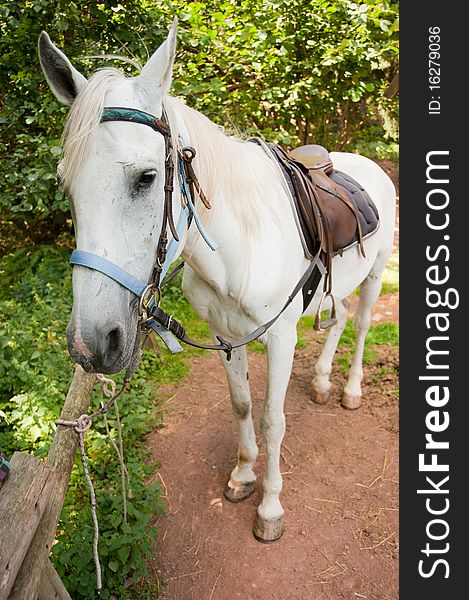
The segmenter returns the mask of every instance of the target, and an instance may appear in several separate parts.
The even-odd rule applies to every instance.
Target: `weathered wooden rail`
[[[11,469],[10,475],[0,490],[0,600],[71,600],[70,596],[51,563],[49,557],[78,445],[78,437],[74,430],[59,426],[45,462],[25,453],[16,452],[10,461]],[[61,419],[72,420],[87,412],[96,378],[96,374],[88,374],[77,365],[61,414]]]

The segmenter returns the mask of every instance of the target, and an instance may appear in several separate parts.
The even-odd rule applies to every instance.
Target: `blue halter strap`
[[[80,250],[73,250],[69,261],[72,266],[83,266],[100,272],[106,275],[139,297],[145,292],[146,284],[135,277],[112,262],[98,255]]]

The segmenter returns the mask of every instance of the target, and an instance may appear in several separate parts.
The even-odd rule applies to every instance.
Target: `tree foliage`
[[[210,0],[190,2],[179,0],[125,0],[72,1],[60,0],[3,0],[0,5],[0,49],[3,59],[0,68],[0,90],[2,138],[0,151],[4,174],[0,190],[0,216],[21,226],[33,240],[55,235],[63,225],[68,203],[54,181],[56,166],[61,153],[60,138],[66,111],[50,93],[39,66],[36,47],[39,32],[44,28],[85,75],[110,61],[85,58],[90,55],[117,54],[134,58],[142,64],[163,40],[174,15],[179,16],[178,53],[175,66],[173,92],[185,98],[187,103],[240,136],[256,134],[288,146],[304,143],[322,143],[334,149],[355,149],[364,140],[395,139],[396,103],[386,99],[383,93],[397,70],[398,36],[397,0],[275,0],[268,2],[249,0]],[[120,67],[130,72],[131,67],[121,62]]]

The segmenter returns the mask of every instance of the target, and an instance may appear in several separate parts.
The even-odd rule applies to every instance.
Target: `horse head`
[[[59,101],[71,107],[64,133],[64,157],[57,171],[69,198],[76,235],[77,249],[107,259],[141,281],[148,281],[152,271],[163,221],[165,193],[165,137],[150,127],[114,120],[102,122],[104,107],[126,107],[161,117],[164,99],[170,88],[175,51],[177,23],[176,18],[167,38],[145,65],[137,77],[127,78],[115,69],[103,69],[86,79],[71,63],[64,53],[55,46],[44,31],[39,38],[39,55],[42,68],[51,89]],[[88,371],[114,373],[123,369],[131,358],[137,335],[139,298],[103,273],[80,265],[73,268],[73,309],[67,329],[68,348],[72,358]]]

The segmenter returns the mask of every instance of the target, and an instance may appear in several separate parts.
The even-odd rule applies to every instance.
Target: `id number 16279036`
[[[441,104],[440,99],[441,99],[440,95],[436,95],[441,90],[441,62],[440,64],[441,55],[440,51],[441,47],[440,27],[434,26],[429,28],[428,33],[428,85],[431,96],[428,106],[428,110],[429,114],[440,114]]]

